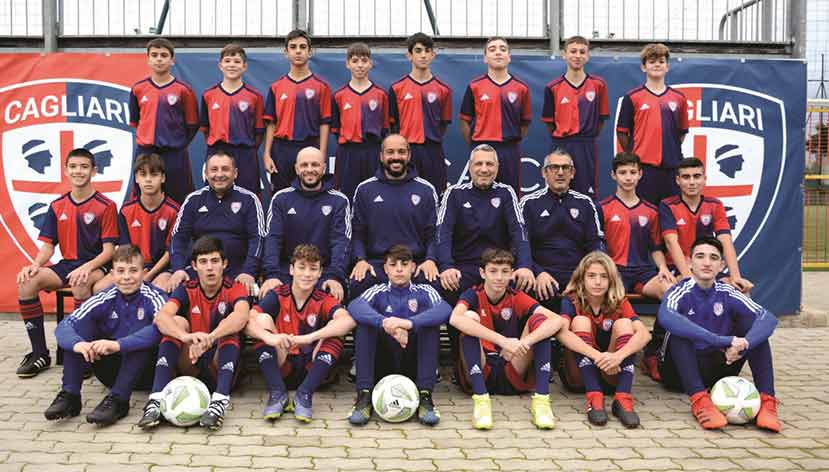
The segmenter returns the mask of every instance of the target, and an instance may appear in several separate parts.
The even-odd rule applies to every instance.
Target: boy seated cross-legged
[[[549,380],[551,364],[551,351],[549,341],[564,326],[564,320],[521,291],[514,290],[509,285],[512,278],[514,258],[510,252],[499,249],[488,249],[482,254],[480,272],[484,284],[467,289],[461,296],[451,315],[450,324],[461,332],[460,384],[467,391],[471,391],[474,404],[473,421],[475,429],[491,429],[493,424],[490,393],[505,395],[519,394],[534,390],[531,402],[532,421],[539,429],[552,429],[555,425],[549,394]],[[574,336],[566,330],[565,336]]]
[[[312,396],[321,385],[331,382],[331,370],[335,366],[343,347],[343,337],[354,328],[355,322],[334,296],[316,288],[323,271],[321,253],[315,245],[301,244],[295,247],[289,268],[291,283],[278,286],[269,291],[251,311],[246,333],[257,341],[254,345],[255,353],[269,393],[269,397],[262,416],[267,420],[276,420],[286,411],[293,411],[296,419],[309,423],[312,418]],[[288,388],[296,390],[293,403],[289,401]]]
[[[199,376],[213,392],[207,411],[200,418],[200,425],[214,431],[221,427],[230,399],[229,395],[237,377],[240,348],[239,334],[247,323],[249,312],[248,291],[242,284],[223,277],[223,273],[228,263],[221,243],[218,239],[204,235],[193,244],[191,263],[198,277],[188,281],[174,290],[169,301],[160,309],[155,322],[163,337],[159,346],[152,389],[138,426],[144,429],[152,428],[161,422],[160,402],[164,388],[177,374]]]

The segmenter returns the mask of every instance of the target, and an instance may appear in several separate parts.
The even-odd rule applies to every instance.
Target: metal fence
[[[420,30],[451,38],[483,37],[497,35],[519,38],[559,39],[576,34],[603,41],[678,41],[791,43],[793,25],[798,23],[805,0],[409,0],[171,0],[163,34],[180,37],[234,36],[239,37],[271,37],[283,35],[295,27],[302,27],[321,37],[403,37]],[[58,34],[62,37],[123,37],[154,34],[166,0],[0,0],[0,37],[37,37],[43,35],[43,5],[47,2],[55,3],[58,19]]]
[[[804,269],[829,269],[829,100],[812,99],[808,101],[806,123],[806,160],[805,164],[806,174],[804,184],[804,220],[803,265]]]

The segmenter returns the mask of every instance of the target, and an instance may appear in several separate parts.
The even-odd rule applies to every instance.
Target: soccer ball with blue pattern
[[[207,409],[210,401],[210,393],[205,384],[195,377],[185,376],[180,376],[169,382],[162,391],[163,397],[160,402],[160,409],[165,419],[172,424],[178,426],[190,426],[196,424]]]
[[[761,401],[760,396],[754,384],[750,381],[744,378],[735,376],[721,378],[711,389],[711,398],[714,404],[726,417],[729,423],[734,424],[744,424],[750,422],[756,417],[761,405]]]
[[[372,403],[374,410],[383,420],[394,423],[406,421],[414,415],[419,405],[419,393],[417,387],[407,376],[393,374],[384,377],[377,383],[372,392]]]

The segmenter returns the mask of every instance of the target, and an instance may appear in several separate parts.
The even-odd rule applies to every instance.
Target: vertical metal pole
[[[47,53],[57,51],[58,41],[57,7],[56,2],[57,0],[42,0],[43,34],[43,40],[44,42],[43,51]]]
[[[309,34],[313,34],[314,26],[314,0],[308,0],[307,15],[307,31]]]
[[[772,27],[774,16],[774,3],[770,0],[762,0],[762,35],[761,37],[763,42],[768,42],[772,40]]]
[[[293,29],[300,29],[307,30],[307,4],[305,0],[293,0]]]
[[[792,43],[792,57],[797,58],[806,58],[806,38],[807,30],[806,19],[807,11],[806,0],[790,0],[789,5],[789,22],[791,34],[790,39]]]
[[[561,20],[562,2],[565,0],[547,0],[548,26],[549,42],[550,54],[555,55],[559,49],[562,34],[561,27]],[[575,34],[580,34],[577,30]]]
[[[155,29],[155,34],[160,35],[163,33],[163,29],[166,22],[167,16],[169,12],[170,3],[169,0],[165,0],[164,4],[163,4],[161,13],[158,20],[158,23]]]

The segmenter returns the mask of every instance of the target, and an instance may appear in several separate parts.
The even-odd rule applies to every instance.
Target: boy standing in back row
[[[589,41],[581,36],[573,36],[565,41],[563,55],[567,68],[566,73],[547,84],[545,91],[542,119],[546,124],[552,136],[552,149],[560,148],[566,150],[573,159],[576,171],[575,177],[571,183],[571,189],[594,198],[598,195],[598,146],[596,141],[608,116],[608,106],[607,87],[604,79],[586,73],[583,68],[589,60]]]
[[[406,42],[408,52],[405,56],[412,62],[412,68],[410,73],[393,84],[389,90],[390,118],[393,132],[401,134],[409,142],[411,160],[417,171],[418,176],[433,184],[439,196],[445,190],[447,183],[447,167],[442,143],[444,134],[452,116],[452,89],[433,75],[430,66],[436,55],[433,39],[423,33],[416,33],[408,38]]]
[[[290,72],[270,85],[265,103],[264,119],[267,123],[263,160],[266,171],[270,174],[274,192],[290,186],[296,177],[294,168],[297,154],[303,148],[310,146],[320,148],[326,155],[331,118],[331,91],[329,85],[311,72],[309,62],[312,54],[310,36],[303,30],[293,30],[286,36],[285,55],[290,65]]]

